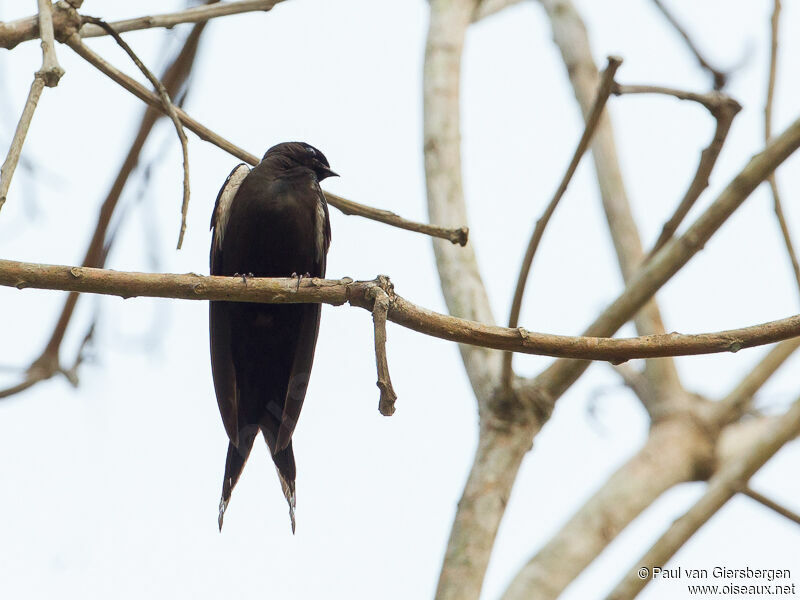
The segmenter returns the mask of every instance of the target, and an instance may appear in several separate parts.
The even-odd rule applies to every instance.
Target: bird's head
[[[288,167],[294,167],[298,166],[307,168],[313,170],[319,182],[330,176],[338,177],[338,174],[331,170],[327,159],[323,153],[309,144],[302,142],[285,142],[274,146],[269,149],[263,157],[264,160],[271,159],[277,159]]]

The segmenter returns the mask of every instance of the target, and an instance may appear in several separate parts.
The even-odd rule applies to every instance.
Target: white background
[[[315,368],[295,442],[298,469],[298,530],[292,537],[285,503],[267,452],[257,445],[234,495],[221,536],[216,521],[226,445],[211,383],[207,342],[207,304],[199,302],[83,297],[62,351],[67,363],[97,310],[96,363],[83,366],[78,390],[59,377],[0,404],[0,595],[4,598],[431,598],[451,523],[476,443],[477,409],[455,345],[389,325],[389,361],[399,399],[395,417],[378,415],[370,314],[360,310],[325,306]],[[421,132],[421,78],[428,9],[422,0],[294,0],[265,13],[221,18],[206,29],[186,108],[196,119],[257,155],[278,141],[305,140],[322,149],[341,178],[325,181],[328,190],[425,222]],[[498,321],[505,321],[519,265],[531,228],[563,174],[583,126],[542,8],[526,2],[470,28],[464,59],[462,119],[464,170],[471,234]],[[35,171],[19,169],[0,219],[0,257],[20,260],[79,265],[99,208],[137,128],[142,104],[61,45],[57,54],[66,74],[56,89],[45,89],[23,153]],[[563,398],[523,464],[497,540],[482,596],[495,599],[524,562],[646,438],[648,422],[642,408],[606,365],[597,364]],[[766,186],[762,186],[700,253],[658,296],[669,331],[698,332],[742,326],[798,313],[798,298]],[[143,162],[155,161],[151,184],[140,198],[138,178],[126,189],[121,205],[127,214],[108,266],[118,269],[207,273],[208,221],[216,192],[236,160],[190,134],[192,199],[184,250],[176,252],[181,190],[180,152],[171,123],[162,121],[144,150]],[[584,160],[545,237],[534,266],[521,321],[531,330],[577,334],[622,288],[589,160]],[[610,99],[626,182],[645,244],[650,245],[682,195],[715,123],[702,107],[662,98]],[[728,91],[743,104],[708,191],[688,219],[692,220],[761,146],[771,2],[718,1],[671,3],[716,65],[740,64]],[[650,1],[580,2],[599,64],[612,52],[626,59],[616,78],[622,83],[657,83],[704,92],[711,84]],[[333,211],[329,276],[366,279],[389,273],[400,295],[428,308],[444,310],[428,238]],[[789,568],[800,585],[800,529],[745,498],[735,498],[678,554],[673,565]],[[610,589],[657,536],[703,492],[704,484],[685,484],[666,494],[627,529],[563,596],[569,599],[597,598]],[[0,366],[24,367],[42,350],[64,300],[62,292],[0,290]],[[4,153],[41,56],[36,41],[0,53],[0,138]],[[719,398],[763,355],[765,348],[728,355],[677,359],[686,387]],[[795,3],[785,1],[775,132],[800,115],[800,14]],[[753,487],[800,511],[799,448],[786,448],[754,479]],[[160,73],[181,40],[158,30],[125,36],[147,64]],[[759,394],[759,405],[771,412],[781,411],[800,392],[795,358]],[[180,8],[180,2],[85,2],[84,11],[110,20]],[[800,239],[800,160],[794,156],[779,172],[789,223]],[[130,62],[109,39],[92,39],[88,45],[134,75]],[[643,598],[684,598],[683,582],[651,584]],[[33,13],[35,2],[0,3],[3,21]],[[520,374],[536,375],[551,359],[516,357]],[[2,383],[18,382],[21,373],[3,369]]]

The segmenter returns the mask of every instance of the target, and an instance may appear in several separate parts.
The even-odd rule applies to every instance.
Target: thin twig
[[[765,142],[769,141],[772,135],[772,117],[774,102],[774,95],[777,77],[777,61],[779,45],[779,29],[781,8],[781,0],[774,0],[774,7],[771,19],[771,40],[769,70],[767,90],[767,95],[764,112],[764,122]],[[797,284],[800,290],[800,266],[783,209],[776,175],[773,171],[767,179],[773,197],[774,209],[789,257]]]
[[[37,105],[45,84],[43,77],[37,73],[34,77],[22,114],[19,121],[6,158],[0,170],[0,210],[5,203],[12,178],[20,157],[21,151]]]
[[[664,566],[675,553],[732,497],[746,486],[750,478],[773,456],[788,442],[796,437],[800,431],[800,399],[798,399],[780,419],[771,428],[761,435],[751,450],[723,465],[709,481],[706,493],[681,517],[675,521],[672,525],[646,553],[635,564],[626,576],[607,598],[611,600],[628,600],[633,598],[653,579],[649,577],[641,578],[642,568],[652,569],[653,566]]]
[[[526,285],[534,257],[547,225],[570,182],[584,153],[588,148],[613,86],[615,74],[622,62],[621,58],[609,55],[607,66],[602,76],[592,108],[587,116],[583,133],[566,171],[553,197],[543,213],[536,223],[521,266],[513,299],[508,323],[510,328],[517,327]],[[505,390],[510,390],[513,383],[512,354],[508,353],[503,356],[502,385]]]
[[[176,249],[181,249],[186,227],[186,222],[190,197],[188,142],[181,120],[177,113],[177,109],[171,100],[168,92],[161,81],[147,68],[132,49],[112,27],[103,20],[93,17],[84,16],[83,21],[97,25],[104,29],[130,57],[139,69],[152,84],[158,92],[164,112],[169,116],[174,125],[182,147],[183,163],[183,196],[181,212],[181,225]]]
[[[378,280],[382,282],[379,287],[372,288],[370,295],[374,301],[372,312],[374,325],[374,338],[376,361],[378,378],[376,384],[380,391],[379,412],[385,416],[394,415],[397,396],[393,388],[389,372],[386,348],[386,324],[390,303],[389,296],[384,288],[392,290],[388,277],[379,276]]]
[[[784,517],[800,525],[800,515],[789,509],[779,504],[749,487],[746,487],[740,492]]]
[[[39,10],[38,17],[40,35],[42,40],[41,45],[43,53],[43,61],[40,73],[48,87],[56,87],[65,70],[59,65],[57,58],[54,45],[54,34],[52,14],[52,5],[50,0],[38,0],[38,6]]]
[[[671,217],[663,226],[660,235],[646,259],[647,261],[672,238],[685,217],[703,192],[709,186],[709,179],[726,139],[734,118],[741,109],[741,105],[733,99],[721,92],[702,94],[658,86],[638,85],[617,85],[612,92],[617,95],[655,93],[672,96],[678,99],[692,101],[700,104],[706,108],[716,120],[716,128],[710,144],[703,150],[694,177],[681,201]]]
[[[100,208],[95,228],[81,265],[92,267],[102,267],[113,239],[107,235],[111,220],[126,183],[139,162],[140,153],[157,120],[163,113],[157,107],[149,107],[145,110],[137,133],[114,181]],[[37,382],[48,379],[63,370],[59,363],[60,348],[78,301],[78,293],[72,292],[67,297],[52,333],[43,351],[28,370],[24,382],[6,390],[0,390],[0,397],[4,397],[27,389]],[[194,63],[201,35],[205,27],[204,22],[194,26],[174,61],[165,71],[162,78],[171,95],[175,95],[187,79]]]
[[[267,11],[284,0],[242,0],[244,1],[219,3],[212,6],[196,6],[177,12],[140,17],[109,23],[118,33],[155,28],[170,28],[183,23],[203,23],[218,17],[257,11]],[[58,40],[67,37],[72,30],[78,30],[81,37],[95,37],[107,35],[107,31],[99,26],[88,23],[84,25],[75,21],[80,19],[75,10],[82,4],[76,0],[72,0],[69,7],[58,3],[54,5],[54,24]],[[0,23],[0,48],[12,49],[20,43],[39,38],[39,27],[37,18],[33,16],[5,23]]]
[[[395,293],[387,320],[418,332],[454,342],[499,350],[567,358],[619,362],[633,359],[731,352],[800,336],[800,315],[738,329],[690,335],[676,333],[625,338],[555,335],[489,325],[440,313],[418,306]],[[229,277],[128,272],[84,267],[30,263],[0,259],[0,286],[58,290],[119,296],[123,298],[145,297],[242,302],[351,304],[372,311],[374,301],[365,295],[369,289],[382,286],[373,281],[354,283],[350,280],[329,280],[312,278],[308,283],[297,288],[297,278],[247,278],[246,286],[240,277]],[[293,282],[297,290],[289,294]]]
[[[714,90],[722,90],[726,85],[729,73],[721,70],[712,66],[702,54],[685,29],[666,8],[660,0],[653,0],[654,3],[677,32],[684,40],[686,44],[702,68],[709,72],[713,78]]]
[[[398,217],[392,213],[356,203],[326,192],[329,204],[349,215],[356,215],[411,231],[415,231],[463,245],[466,243],[468,228],[462,227],[452,229],[431,225],[415,223]],[[66,42],[76,53],[121,86],[154,108],[164,109],[160,99],[153,93],[106,61],[86,46],[76,34],[68,38]],[[183,125],[202,139],[215,145],[224,151],[251,165],[258,165],[259,157],[240,148],[196,121],[181,109],[175,108],[178,116]]]
[[[468,243],[469,228],[465,226],[457,228],[447,228],[436,225],[413,222],[405,219],[390,211],[375,208],[359,204],[327,191],[324,192],[328,203],[336,208],[346,215],[356,215],[387,224],[399,228],[447,240],[454,244],[464,246]]]

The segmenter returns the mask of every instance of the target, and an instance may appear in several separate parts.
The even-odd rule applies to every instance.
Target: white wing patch
[[[232,171],[219,195],[215,209],[214,221],[215,237],[218,247],[221,245],[225,232],[232,202],[238,190],[246,176],[250,173],[250,168],[245,164],[241,164]]]
[[[314,182],[312,186],[317,193],[317,199],[315,215],[315,255],[317,260],[320,261],[325,253],[325,212],[323,204],[323,199],[322,192],[318,183]]]

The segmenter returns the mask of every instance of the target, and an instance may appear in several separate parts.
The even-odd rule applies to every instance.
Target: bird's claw
[[[296,291],[297,292],[299,292],[300,284],[303,278],[312,278],[311,273],[307,272],[301,275],[295,272],[291,273],[291,278],[297,278]]]
[[[254,277],[254,273],[250,272],[243,274],[241,274],[237,272],[238,273],[234,273],[234,277],[235,276],[241,277],[244,284],[247,285],[247,281],[248,277]]]

